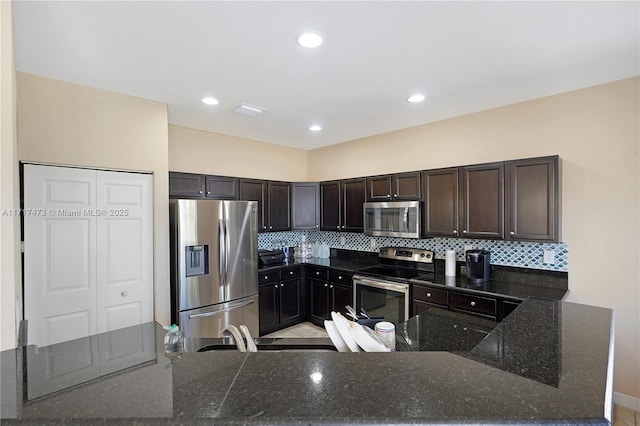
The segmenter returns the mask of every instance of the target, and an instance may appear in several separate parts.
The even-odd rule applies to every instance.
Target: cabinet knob
[[[340,228],[339,224],[336,228],[339,229],[340,229]]]
[[[394,197],[397,197],[399,195],[395,194],[394,193]]]
[[[333,285],[330,285],[329,288],[333,288]]]
[[[122,291],[121,296],[124,297],[128,296],[128,292],[126,291]]]
[[[391,195],[389,194],[386,195],[387,198],[391,198]]]
[[[265,276],[264,279],[267,280],[268,278],[268,276]]]
[[[316,271],[316,275],[320,275],[320,272],[318,271]]]
[[[317,228],[320,226],[317,224],[314,226]]]
[[[458,232],[457,229],[454,229],[453,232],[455,234],[459,233]]]
[[[325,282],[324,287],[328,287],[328,284],[326,283]]]
[[[467,232],[467,230],[463,230],[463,234],[466,234]]]
[[[428,293],[427,291],[426,296],[430,298],[432,295],[429,291]]]
[[[475,301],[471,301],[470,304],[472,306],[476,306],[476,302]]]
[[[282,288],[284,288],[284,283],[281,283],[280,286]]]
[[[199,194],[202,194],[204,192],[201,190],[200,189]]]
[[[276,285],[273,287],[278,288],[278,284],[274,284]]]
[[[342,280],[343,277],[342,276],[338,276],[338,279],[341,280]]]
[[[209,191],[207,191],[207,195],[210,195],[212,193]]]
[[[291,276],[292,275],[295,273],[292,271],[289,272]]]
[[[269,229],[273,229],[273,226],[270,226]]]
[[[510,235],[515,235],[515,233],[516,232],[512,231],[511,230]]]

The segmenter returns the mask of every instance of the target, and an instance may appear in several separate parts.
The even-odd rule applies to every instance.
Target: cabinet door
[[[320,194],[321,218],[320,229],[330,231],[339,231],[341,226],[341,186],[340,181],[332,181],[330,182],[322,182],[320,185]]]
[[[268,223],[269,221],[268,230],[271,231],[286,231],[291,230],[291,217],[290,213],[291,199],[291,185],[287,182],[274,182],[270,181],[268,184]]]
[[[463,238],[504,238],[504,163],[492,163],[461,168],[462,194],[460,204],[462,208],[461,218]]]
[[[450,168],[448,169],[431,170],[422,172],[424,193],[423,232],[423,236],[441,236],[454,237],[458,236],[458,214],[459,191],[458,168]]]
[[[329,319],[329,312],[330,308],[329,299],[328,282],[313,279],[309,279],[311,292],[310,293],[311,297],[310,315],[312,319],[321,320]]]
[[[319,229],[320,223],[320,187],[318,183],[308,183],[303,182],[292,184],[292,230],[302,230]]]
[[[394,200],[420,200],[422,195],[421,186],[421,176],[420,172],[411,172],[409,173],[405,173],[393,175],[392,184],[393,182],[393,191],[392,195]]]
[[[351,286],[343,285],[335,283],[330,283],[330,289],[332,296],[332,310],[339,312],[346,316],[347,312],[345,308],[346,305],[354,306],[353,295],[353,287]]]
[[[363,206],[366,196],[366,178],[359,178],[357,179],[351,179],[342,181],[343,197],[342,224],[340,229],[344,231],[355,232],[362,232],[364,227],[363,210]]]
[[[169,198],[202,198],[204,195],[204,175],[175,172],[169,172]]]
[[[558,172],[558,156],[519,160],[508,162],[507,186],[508,200],[507,207],[508,229],[507,239],[541,241],[558,241]]]
[[[261,335],[277,327],[279,323],[278,296],[279,285],[276,283],[260,286],[258,290],[259,296],[259,331]]]
[[[206,191],[205,196],[208,198],[221,199],[238,200],[238,178],[219,176],[205,176]]]
[[[246,201],[257,201],[258,205],[257,210],[257,223],[259,231],[266,231],[268,222],[267,220],[266,205],[268,201],[267,194],[267,182],[261,180],[239,179],[239,199]]]
[[[281,282],[280,287],[280,323],[292,322],[298,320],[302,317],[301,310],[301,282],[300,278],[295,280],[290,280]]]
[[[366,179],[367,183],[367,201],[388,201],[392,199],[392,179],[390,175],[383,176],[370,177]]]

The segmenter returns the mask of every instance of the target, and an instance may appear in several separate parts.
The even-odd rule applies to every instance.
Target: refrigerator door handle
[[[254,300],[248,300],[250,301],[245,301],[220,309],[210,312],[198,314],[193,314],[188,317],[190,319],[209,317],[215,315],[233,310],[237,308],[249,305],[254,303]]]
[[[223,217],[219,221],[219,263],[220,261],[219,270],[219,277],[220,287],[222,291],[222,300],[228,300],[227,287],[226,289],[227,281],[227,266],[226,237],[227,230],[226,229],[226,223]]]

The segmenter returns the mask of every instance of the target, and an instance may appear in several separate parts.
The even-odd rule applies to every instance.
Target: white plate
[[[340,313],[336,312],[331,312],[332,319],[337,329],[345,343],[352,352],[359,352],[361,351],[358,345],[352,336],[350,331],[351,327],[351,322],[344,318]]]
[[[378,336],[371,330],[367,327],[363,326],[359,324],[357,324],[352,327],[350,331],[354,339],[359,346],[366,352],[390,352],[390,350]]]
[[[342,338],[335,325],[333,321],[329,320],[324,320],[324,326],[332,342],[336,348],[340,352],[351,352],[350,350]]]

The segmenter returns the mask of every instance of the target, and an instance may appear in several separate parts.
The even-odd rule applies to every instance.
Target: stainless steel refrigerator
[[[238,326],[245,323],[252,335],[257,336],[259,323],[257,269],[258,265],[257,242],[257,201],[199,200],[170,200],[171,288],[172,321],[180,326],[186,337],[220,337],[223,329],[230,324]]]

